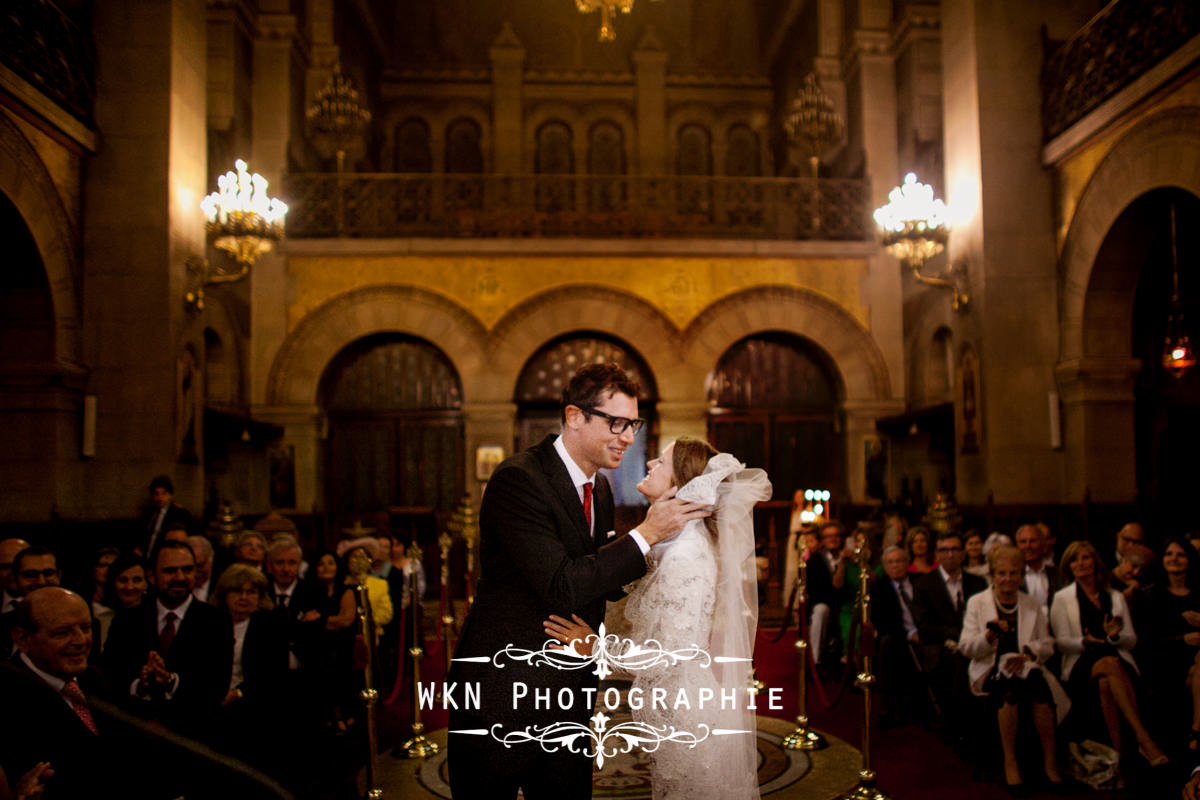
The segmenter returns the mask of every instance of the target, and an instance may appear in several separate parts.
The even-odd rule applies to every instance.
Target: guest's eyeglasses
[[[57,568],[48,568],[40,570],[30,569],[22,570],[18,573],[20,577],[29,580],[34,580],[40,577],[46,579],[50,579],[59,574]]]
[[[609,428],[611,433],[618,435],[623,434],[626,430],[631,428],[635,436],[639,433],[642,428],[646,423],[646,419],[638,418],[631,419],[617,416],[613,416],[593,408],[580,408],[585,415],[593,414],[609,421]]]
[[[950,546],[940,546],[936,548],[936,552],[943,553],[953,553],[960,552],[964,549],[962,547]]]

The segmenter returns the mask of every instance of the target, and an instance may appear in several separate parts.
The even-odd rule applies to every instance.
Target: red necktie
[[[86,703],[86,699],[76,681],[73,679],[65,683],[61,692],[74,712],[92,734],[99,735],[98,729]]]
[[[591,482],[583,484],[583,507],[586,521],[590,532],[593,524],[592,517],[592,499],[593,485]]]
[[[172,611],[165,616],[165,623],[160,634],[160,641],[161,655],[165,658],[172,642],[175,637],[177,629],[176,623],[177,615]]]

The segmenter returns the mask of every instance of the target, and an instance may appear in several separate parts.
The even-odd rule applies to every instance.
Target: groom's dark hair
[[[593,409],[615,393],[621,393],[637,399],[640,388],[638,383],[616,363],[588,363],[577,371],[563,391],[560,413],[563,422],[565,422],[565,409],[569,404],[582,409]]]

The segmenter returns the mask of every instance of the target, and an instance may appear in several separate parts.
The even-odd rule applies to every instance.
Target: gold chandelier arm
[[[247,276],[251,265],[249,261],[238,261],[239,269],[235,272],[228,272],[220,270],[211,270],[205,277],[205,283],[209,284],[228,283],[236,282]]]
[[[969,301],[969,296],[961,285],[961,281],[956,278],[952,267],[947,276],[926,276],[921,271],[924,262],[917,260],[906,262],[915,278],[921,284],[948,289],[953,293],[952,304],[954,310],[959,311],[965,308]]]

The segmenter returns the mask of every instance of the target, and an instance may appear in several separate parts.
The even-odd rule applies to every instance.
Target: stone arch
[[[824,351],[833,363],[841,380],[842,402],[884,401],[893,399],[887,364],[877,343],[867,329],[837,304],[808,290],[784,287],[763,287],[739,292],[717,301],[705,309],[684,331],[685,361],[696,372],[688,377],[691,382],[687,394],[701,393],[707,373],[733,344],[750,335],[771,330],[792,333],[810,340]]]
[[[34,147],[12,122],[0,113],[0,191],[7,195],[24,220],[37,246],[49,284],[54,316],[54,353],[57,363],[75,365],[81,362],[79,337],[79,312],[75,277],[78,271],[73,233],[66,210],[49,173]]]
[[[317,403],[320,378],[330,361],[347,345],[367,335],[385,332],[405,333],[425,339],[444,351],[462,378],[464,400],[471,403],[479,394],[488,394],[483,343],[487,333],[480,321],[459,305],[439,295],[415,288],[388,286],[368,286],[337,296],[310,312],[287,337],[276,355],[268,377],[267,402],[273,405],[311,406]]]
[[[1088,315],[1088,302],[1098,301],[1093,272],[1100,249],[1111,227],[1123,211],[1137,198],[1151,190],[1166,187],[1179,187],[1200,197],[1200,107],[1184,107],[1155,114],[1133,127],[1101,162],[1080,197],[1065,241],[1061,258],[1061,362],[1072,361],[1091,356],[1109,356],[1113,353],[1091,353],[1087,344],[1090,337],[1104,342],[1112,338],[1098,331],[1095,337],[1090,336],[1089,325],[1112,327],[1114,321],[1111,315]],[[1131,323],[1132,305],[1128,306],[1124,322],[1125,330]]]
[[[625,292],[595,285],[573,285],[547,291],[529,298],[508,312],[494,327],[489,342],[489,363],[499,382],[504,384],[497,393],[504,400],[511,398],[521,371],[528,359],[545,343],[561,335],[584,329],[607,334],[628,343],[643,359],[658,385],[660,399],[668,397],[681,368],[679,357],[680,332],[661,312],[645,300]]]

